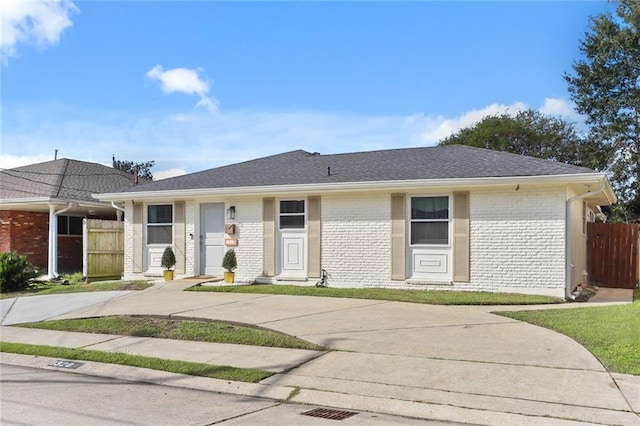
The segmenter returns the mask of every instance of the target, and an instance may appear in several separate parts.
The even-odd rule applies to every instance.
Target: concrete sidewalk
[[[116,297],[54,316],[60,318],[129,314],[150,314],[178,318],[199,318],[228,320],[258,325],[296,336],[332,349],[328,352],[257,348],[203,343],[52,332],[2,327],[1,340],[123,352],[201,362],[267,369],[276,373],[259,384],[240,384],[193,377],[167,378],[168,373],[142,371],[136,380],[159,381],[197,388],[290,400],[297,402],[428,419],[487,425],[522,424],[571,424],[575,423],[640,425],[640,377],[609,374],[589,352],[568,337],[534,326],[491,314],[492,307],[453,307],[366,300],[247,294],[182,292],[194,282],[161,283],[144,291]],[[22,356],[2,354],[2,362],[26,362]],[[130,379],[137,375],[126,367],[126,376]],[[117,366],[106,366],[111,375]]]

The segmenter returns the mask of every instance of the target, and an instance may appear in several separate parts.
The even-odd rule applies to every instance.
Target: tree
[[[546,116],[536,111],[529,109],[512,116],[507,114],[488,116],[472,126],[465,128],[443,140],[440,145],[460,144],[553,160],[599,170],[606,168],[610,152],[587,139],[582,138],[575,129],[574,125],[559,118]]]
[[[151,180],[153,180],[153,176],[150,169],[155,165],[155,161],[149,161],[141,163],[135,163],[132,161],[120,160],[116,160],[114,155],[113,160],[113,168],[119,170],[133,174],[135,174],[137,168],[137,173],[139,177]]]
[[[565,73],[564,77],[568,84],[569,92],[578,112],[586,115],[591,137],[599,146],[608,147],[615,152],[609,168],[611,178],[627,220],[640,221],[640,154],[640,3],[636,0],[619,0],[615,16],[609,14],[597,16],[591,20],[590,27],[580,45],[580,50],[585,57],[573,64],[574,75]]]

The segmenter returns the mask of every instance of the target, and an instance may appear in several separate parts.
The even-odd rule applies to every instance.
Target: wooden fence
[[[637,286],[640,278],[639,266],[640,260],[639,249],[639,231],[640,225],[618,223],[614,224],[604,223],[588,223],[587,230],[587,270],[590,283],[605,287],[624,288],[632,289]]]
[[[88,282],[99,280],[114,279],[120,279],[124,270],[124,222],[93,219],[85,219],[83,222],[83,274]]]

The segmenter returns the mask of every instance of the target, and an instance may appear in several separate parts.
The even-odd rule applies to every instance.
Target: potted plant
[[[174,271],[171,269],[176,265],[176,260],[175,255],[171,247],[166,247],[163,253],[161,260],[161,265],[164,269],[164,281],[172,281],[174,278]]]
[[[233,283],[235,275],[234,270],[237,266],[237,261],[235,252],[233,249],[229,249],[224,255],[222,263],[222,267],[226,270],[224,273],[224,283]]]

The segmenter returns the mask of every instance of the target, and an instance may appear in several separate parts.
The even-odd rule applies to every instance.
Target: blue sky
[[[433,145],[443,138],[491,113],[514,112],[529,107],[579,123],[582,119],[573,112],[563,75],[579,57],[579,42],[588,28],[589,16],[612,11],[615,6],[605,1],[401,2],[274,2],[1,0],[2,31],[0,169],[53,159],[56,148],[60,157],[110,164],[111,157],[139,162],[155,160],[154,175],[165,177],[297,149],[330,153]]]

